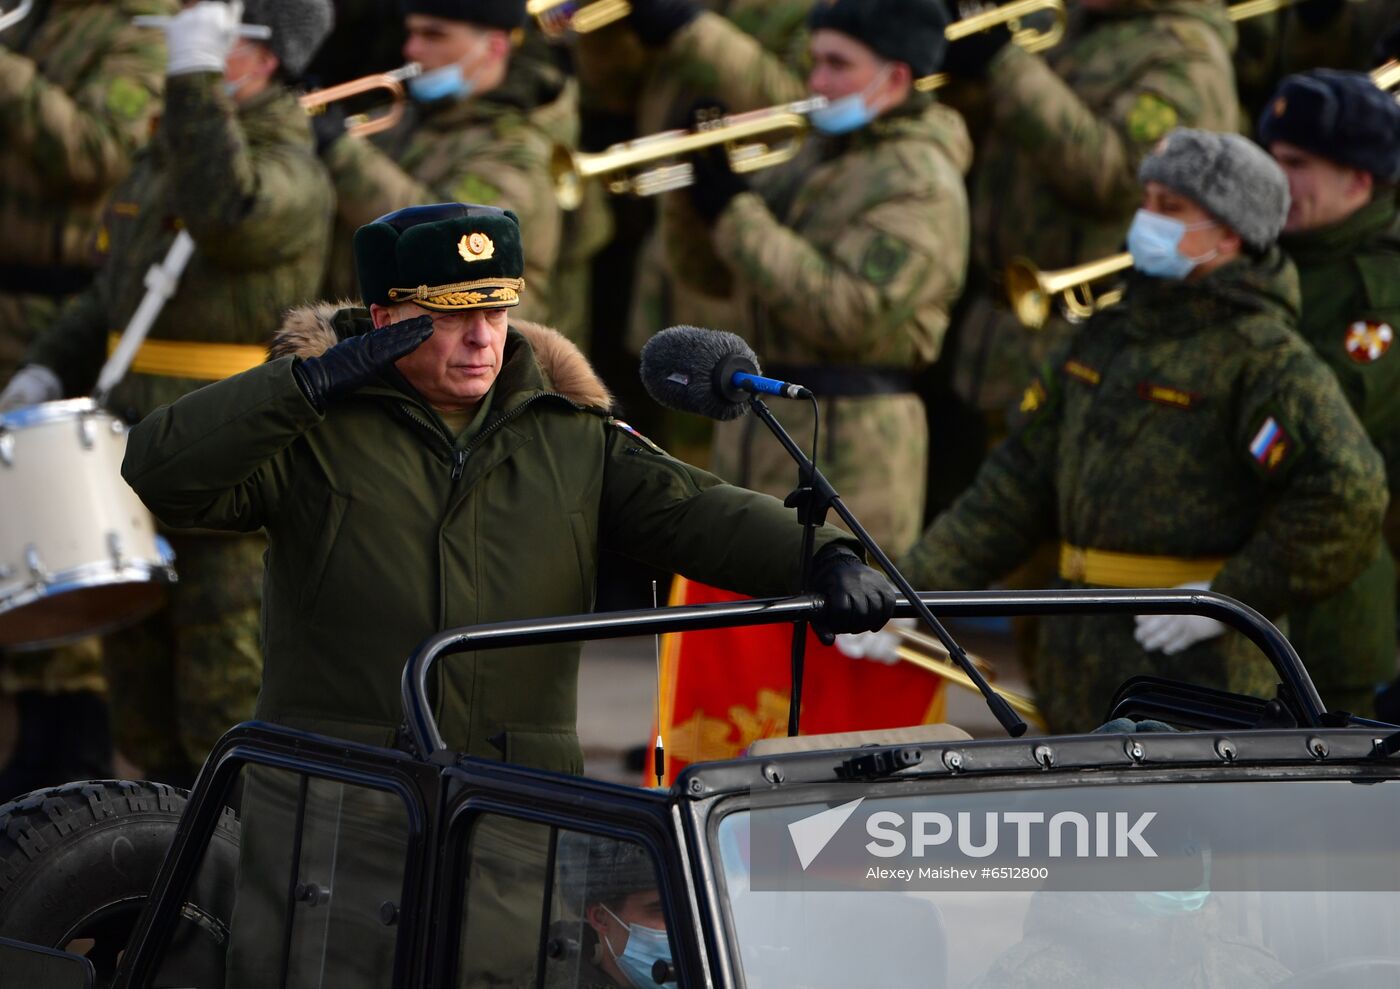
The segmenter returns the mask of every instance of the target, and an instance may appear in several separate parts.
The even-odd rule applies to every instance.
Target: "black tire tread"
[[[104,822],[156,812],[180,815],[188,801],[188,792],[175,787],[155,782],[119,780],[95,780],[74,782],[31,792],[0,807],[0,898],[41,859],[46,849],[73,835]],[[239,825],[233,811],[225,807],[217,828],[228,832],[236,839]]]

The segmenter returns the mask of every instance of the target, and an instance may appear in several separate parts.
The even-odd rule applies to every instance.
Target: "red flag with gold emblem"
[[[790,657],[792,625],[786,624],[671,634],[662,637],[660,717],[666,756],[664,783],[669,785],[690,762],[737,758],[754,740],[786,735],[791,683]],[[803,735],[908,726],[944,720],[944,679],[908,664],[852,659],[834,647],[826,646],[809,630],[806,651],[801,722]],[[669,602],[674,606],[744,600],[742,596],[676,577]],[[646,786],[655,784],[654,762],[649,754],[644,779]]]

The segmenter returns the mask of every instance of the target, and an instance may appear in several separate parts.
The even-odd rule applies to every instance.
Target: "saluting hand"
[[[434,328],[431,316],[421,315],[345,339],[318,357],[300,359],[293,365],[293,374],[306,397],[319,410],[324,412],[330,400],[354,390],[372,379],[382,370],[413,351],[432,335]]]

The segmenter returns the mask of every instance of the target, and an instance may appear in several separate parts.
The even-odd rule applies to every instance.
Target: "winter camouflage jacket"
[[[146,292],[144,277],[149,267],[164,258],[179,228],[188,230],[196,244],[193,257],[149,335],[152,340],[267,345],[284,310],[303,301],[316,290],[324,271],[333,203],[330,183],[315,156],[308,119],[291,92],[277,84],[237,108],[225,94],[219,74],[197,73],[169,79],[166,110],[157,139],[139,156],[130,178],[115,192],[103,219],[110,250],[94,285],[67,306],[30,349],[28,360],[54,369],[70,396],[88,393],[107,355],[109,332],[121,332]],[[132,373],[115,389],[111,406],[134,420],[202,384],[199,380]]]
[[[1276,249],[1260,262],[1237,260],[1195,283],[1132,277],[1125,302],[1094,317],[1074,340],[1067,356],[1028,388],[1023,404],[1030,421],[990,454],[970,489],[937,519],[903,563],[916,588],[949,589],[985,587],[1028,558],[1039,544],[1056,538],[1076,548],[1182,558],[1224,558],[1210,586],[1272,617],[1340,590],[1372,561],[1386,498],[1383,464],[1326,366],[1291,328],[1297,317],[1298,289],[1293,265]],[[1135,643],[1131,616],[1045,620],[1038,667],[1037,697],[1054,730],[1089,729],[1099,722],[1114,689],[1132,673],[1154,673],[1235,688],[1260,685],[1229,640],[1210,640],[1173,657],[1146,653]]]
[[[100,213],[108,193],[128,173],[133,153],[148,140],[164,86],[165,46],[162,31],[135,27],[131,19],[138,14],[169,14],[178,6],[171,0],[123,0],[117,3],[82,0],[40,0],[27,17],[0,35],[0,229],[6,232],[0,243],[0,381],[7,377],[34,332],[54,314],[56,300],[78,292],[99,262],[94,242]]]
[[[337,223],[326,295],[358,298],[351,242],[354,230],[391,211],[415,204],[456,201],[498,206],[514,211],[520,219],[525,256],[526,287],[521,298],[521,319],[545,319],[551,311],[550,278],[560,254],[562,218],[550,170],[556,147],[575,148],[578,131],[576,86],[557,70],[539,61],[516,57],[501,86],[478,97],[429,105],[410,104],[399,125],[370,139],[347,137],[332,143],[325,157],[337,192]]]
[[[1126,0],[1109,13],[1075,15],[1061,44],[1041,57],[1009,45],[990,63],[987,84],[948,97],[971,117],[980,137],[970,185],[973,221],[971,290],[977,298],[960,323],[955,383],[963,397],[986,409],[999,408],[1018,397],[1050,343],[1064,335],[1063,322],[1035,338],[1018,325],[1002,302],[1000,280],[1006,264],[1021,256],[1045,270],[1056,270],[1117,253],[1142,193],[1136,172],[1141,159],[1175,126],[1230,132],[1237,128],[1238,113],[1230,55],[1236,35],[1217,0]]]

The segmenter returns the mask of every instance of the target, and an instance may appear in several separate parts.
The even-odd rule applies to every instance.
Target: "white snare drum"
[[[141,619],[158,608],[165,598],[164,585],[175,580],[169,544],[156,533],[153,518],[119,473],[127,441],[124,424],[86,398],[41,404],[0,415],[0,648],[40,648],[115,629]]]

